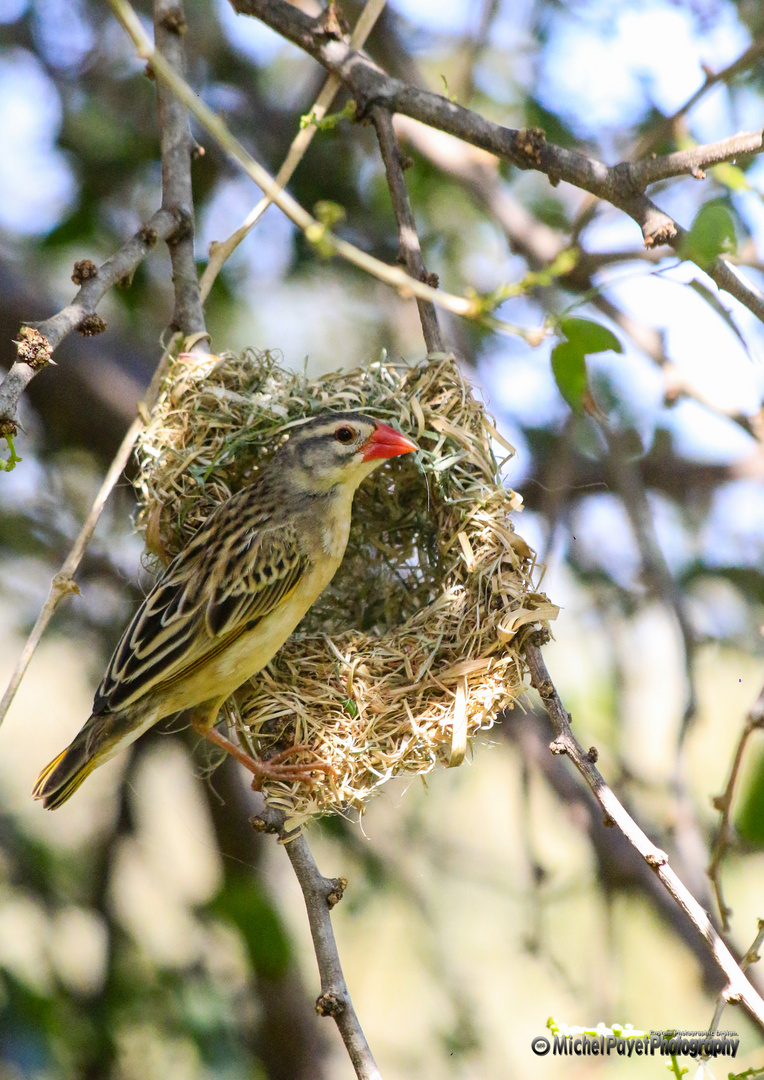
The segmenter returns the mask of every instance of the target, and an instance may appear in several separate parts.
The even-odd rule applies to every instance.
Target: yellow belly
[[[290,596],[252,630],[244,634],[223,651],[201,667],[158,695],[158,708],[153,723],[165,716],[214,700],[221,702],[268,663],[289,637],[334,575],[342,559],[322,559],[319,567],[313,567]]]

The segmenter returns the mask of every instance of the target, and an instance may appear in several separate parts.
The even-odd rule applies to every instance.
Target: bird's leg
[[[254,775],[252,790],[261,790],[263,781],[267,779],[285,782],[306,782],[312,785],[314,781],[313,773],[319,771],[334,774],[333,768],[327,763],[317,760],[310,764],[284,764],[287,758],[300,751],[310,751],[310,747],[297,744],[282,751],[265,761],[248,754],[237,745],[211,726],[208,715],[203,718],[194,718],[191,722],[193,729],[233,757]],[[217,708],[213,715],[213,720],[217,715]]]

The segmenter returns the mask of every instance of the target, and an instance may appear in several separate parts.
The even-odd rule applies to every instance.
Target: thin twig
[[[651,868],[618,829],[602,828],[602,814],[588,787],[580,783],[572,771],[559,768],[559,763],[548,753],[553,731],[548,715],[540,708],[528,713],[519,714],[519,709],[502,715],[500,733],[519,749],[522,760],[538,769],[554,794],[561,813],[565,813],[575,827],[585,833],[596,859],[598,878],[606,895],[640,893],[674,937],[688,948],[701,968],[705,983],[718,986],[718,968],[692,925],[672,899]]]
[[[671,115],[660,120],[649,129],[634,146],[628,156],[633,159],[639,159],[648,154],[667,137],[672,133],[678,121],[688,113],[703,97],[712,88],[720,82],[726,82],[747,69],[764,56],[764,41],[754,41],[736,60],[716,73],[706,69],[704,82],[687,100],[684,104]]]
[[[316,1009],[319,1015],[332,1017],[336,1023],[359,1080],[381,1080],[381,1076],[365,1037],[351,1000],[342,969],[330,917],[330,910],[341,898],[348,883],[343,879],[327,879],[320,873],[303,834],[290,832],[286,829],[284,813],[267,805],[251,822],[256,830],[276,833],[285,847],[304,897],[321,981],[321,992],[316,1002]]]
[[[380,107],[374,107],[371,113],[386,171],[387,181],[397,225],[398,237],[398,261],[403,265],[410,276],[431,284],[437,284],[437,278],[433,282],[425,266],[405,179],[401,154],[390,114]],[[418,297],[417,304],[424,337],[428,353],[445,352],[445,346],[434,305],[428,301]]]
[[[730,928],[729,917],[733,911],[725,904],[720,876],[721,864],[732,840],[731,811],[734,793],[748,741],[755,731],[764,729],[764,686],[748,714],[735,751],[729,777],[723,793],[713,799],[714,808],[721,812],[719,830],[713,846],[707,872],[713,886],[723,927],[726,932]]]
[[[308,114],[312,121],[299,130],[292,143],[285,159],[275,177],[275,183],[282,189],[286,186],[306,152],[319,128],[317,122],[323,119],[342,84],[336,75],[330,74]],[[240,227],[222,242],[213,241],[210,245],[209,260],[200,280],[201,300],[205,301],[215,280],[226,261],[257,223],[274,200],[266,194],[258,202]],[[351,46],[358,49],[362,48],[383,10],[387,0],[368,0],[350,37]]]
[[[13,421],[21,396],[31,380],[50,360],[51,353],[74,329],[83,328],[83,332],[92,333],[87,321],[94,316],[98,305],[105,294],[119,282],[129,279],[159,239],[168,240],[177,232],[183,221],[174,208],[158,210],[129,241],[99,267],[84,260],[75,267],[75,279],[82,284],[74,299],[60,311],[46,320],[27,324],[32,330],[37,342],[33,357],[28,355],[31,335],[27,336],[23,327],[16,361],[8,372],[0,387],[0,421]],[[82,273],[85,263],[88,271]]]
[[[375,105],[403,114],[451,134],[513,163],[519,168],[541,171],[554,186],[562,180],[607,201],[629,215],[640,227],[646,247],[668,244],[681,252],[688,234],[667,214],[658,208],[645,194],[645,187],[659,179],[696,172],[706,166],[764,150],[764,137],[760,131],[738,134],[724,141],[670,155],[635,163],[623,162],[611,167],[590,157],[549,143],[541,129],[514,130],[496,124],[436,93],[411,86],[388,75],[363,53],[353,49],[345,41],[327,34],[321,22],[284,0],[229,0],[236,11],[256,17],[314,57],[319,63],[344,79],[363,117]],[[764,297],[759,290],[744,280],[722,259],[717,259],[709,266],[703,267],[716,284],[734,296],[759,319],[764,322]]]
[[[545,330],[529,331],[484,313],[481,299],[470,299],[435,289],[411,277],[397,267],[392,267],[333,234],[329,228],[311,215],[290,195],[279,187],[271,176],[245,149],[232,134],[221,118],[205,105],[188,84],[154,48],[134,10],[127,0],[108,0],[111,8],[135,44],[138,54],[149,62],[156,76],[167,83],[178,97],[218,142],[224,151],[242,166],[248,175],[301,230],[323,256],[337,255],[364,271],[395,288],[404,296],[412,294],[428,300],[458,315],[475,319],[495,330],[503,331],[536,344],[546,336]]]
[[[106,501],[129,459],[136,440],[145,425],[140,418],[136,418],[128,430],[110,467],[73,547],[62,566],[53,579],[48,597],[29,636],[0,703],[0,725],[4,719],[42,636],[61,600],[72,593],[79,593],[79,589],[74,580],[74,575],[84,554]]]
[[[740,962],[740,968],[744,973],[753,964],[761,959],[759,951],[764,941],[764,919],[759,918],[758,923],[758,929],[755,939]],[[723,994],[718,996],[713,1018],[709,1026],[709,1033],[716,1031],[718,1027],[723,1013],[728,1003]]]
[[[567,755],[586,781],[606,815],[606,823],[619,829],[650,866],[708,946],[716,963],[726,977],[727,984],[723,993],[726,1001],[731,1004],[741,1003],[764,1031],[764,1002],[744,974],[714,927],[708,915],[671,868],[666,854],[655,846],[623,807],[594,765],[597,758],[596,748],[584,751],[572,733],[569,715],[565,709],[548,672],[539,645],[548,640],[547,632],[538,632],[526,642],[525,653],[533,686],[538,692],[555,729],[556,737],[550,747],[553,753]]]

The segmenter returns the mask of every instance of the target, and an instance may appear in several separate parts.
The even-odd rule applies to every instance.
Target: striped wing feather
[[[126,629],[114,653],[95,697],[93,715],[129,706],[151,690],[176,683],[203,666],[271,612],[294,591],[308,564],[298,545],[296,533],[282,507],[264,507],[248,488],[215,510],[184,549],[167,568]]]

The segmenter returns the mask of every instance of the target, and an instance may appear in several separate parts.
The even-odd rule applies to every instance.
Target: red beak
[[[374,431],[363,447],[363,461],[391,458],[418,450],[418,446],[410,439],[386,424],[378,423]]]

